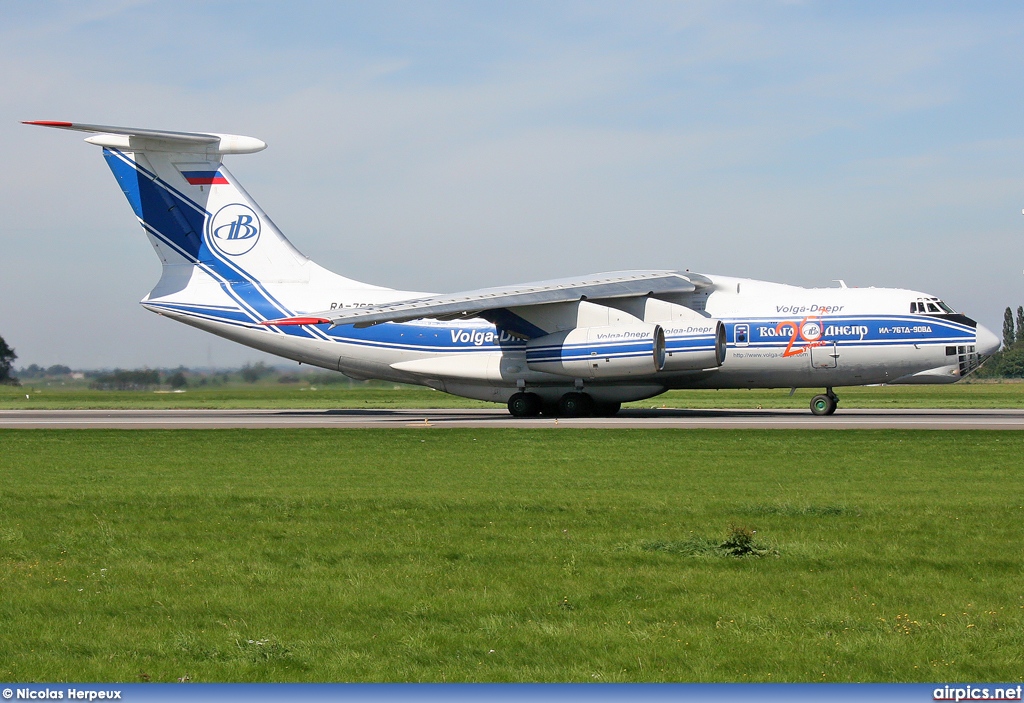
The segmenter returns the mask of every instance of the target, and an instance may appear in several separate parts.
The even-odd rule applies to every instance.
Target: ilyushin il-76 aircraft
[[[832,287],[806,288],[748,279],[666,270],[619,271],[440,295],[396,290],[359,282],[328,271],[303,255],[290,243],[222,163],[224,155],[256,153],[267,146],[257,138],[227,134],[179,132],[36,120],[28,124],[92,133],[85,141],[102,148],[103,155],[163,265],[161,280],[140,303],[148,310],[253,348],[362,379],[377,379],[422,385],[460,396],[506,404],[513,417],[608,415],[618,412],[622,403],[652,397],[671,389],[778,388],[824,388],[810,403],[813,414],[831,415],[837,408],[836,387],[886,383],[909,384],[953,383],[970,373],[1000,346],[994,334],[931,294],[901,289]]]

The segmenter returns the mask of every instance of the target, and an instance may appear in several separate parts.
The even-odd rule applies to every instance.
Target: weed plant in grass
[[[1019,681],[1024,671],[1021,434],[1008,432],[465,430],[0,431],[0,678],[10,681],[110,680],[287,681]]]

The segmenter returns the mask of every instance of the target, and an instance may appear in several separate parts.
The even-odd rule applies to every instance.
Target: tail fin
[[[161,301],[177,305],[188,288],[192,293],[183,297],[212,308],[236,306],[243,317],[233,316],[236,323],[279,318],[283,312],[321,305],[321,301],[285,300],[296,287],[272,285],[310,282],[312,278],[335,289],[368,289],[377,288],[337,276],[319,267],[296,250],[223,165],[223,155],[253,153],[263,150],[267,144],[255,138],[228,134],[175,132],[62,122],[35,121],[28,124],[95,133],[85,141],[102,147],[105,159],[164,265],[163,277],[143,303],[157,309]],[[197,269],[207,276],[195,276]]]
[[[267,147],[258,139],[233,135],[184,133],[70,123],[30,122],[34,124],[97,133],[85,141],[102,147],[105,159],[164,264],[204,264],[213,268],[229,280],[302,280],[307,259],[294,248],[224,167],[222,160],[225,154],[254,153]]]

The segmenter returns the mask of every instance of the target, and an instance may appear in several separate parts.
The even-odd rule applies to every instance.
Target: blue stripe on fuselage
[[[817,341],[847,345],[940,344],[944,343],[973,342],[976,338],[976,330],[966,325],[941,319],[902,315],[864,315],[860,316],[824,316],[813,320],[820,328],[820,338],[815,331],[808,339],[794,331],[806,318],[736,318],[728,320],[726,325],[727,339],[730,346],[736,345],[736,328],[745,324],[747,331],[747,341],[745,346],[787,346],[792,339],[796,344]]]
[[[222,306],[210,306],[199,304],[191,304],[157,301],[143,301],[148,307],[191,315],[220,322],[230,322],[242,324],[255,328],[258,324],[251,315],[240,309],[233,309]]]

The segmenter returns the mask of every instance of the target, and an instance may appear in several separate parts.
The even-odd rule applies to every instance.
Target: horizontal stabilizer
[[[259,322],[262,326],[290,326],[313,325],[331,323],[330,319],[320,317],[302,316],[294,317]]]
[[[134,147],[159,148],[170,151],[190,152],[212,150],[222,154],[236,154],[253,153],[266,149],[266,143],[261,140],[246,136],[214,133],[197,133],[170,131],[57,121],[42,120],[22,122],[25,124],[92,133],[100,136],[86,139],[91,143],[101,146],[123,149],[130,149]],[[141,141],[142,144],[135,145],[132,141]]]

